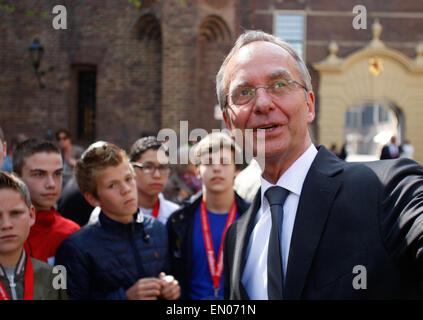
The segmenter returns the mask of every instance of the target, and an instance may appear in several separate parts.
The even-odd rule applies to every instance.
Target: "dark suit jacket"
[[[398,158],[403,151],[402,148],[402,146],[398,146],[398,155],[395,157],[393,157],[390,150],[389,145],[387,145],[382,148],[380,159],[382,160],[389,159],[394,159]]]
[[[421,298],[419,288],[423,267],[423,168],[413,161],[406,159],[379,161],[368,163],[349,163],[341,160],[321,146],[305,179],[298,206],[292,235],[285,283],[284,296],[288,299],[384,299]],[[246,256],[246,252],[256,213],[260,206],[260,189],[250,209],[228,229],[225,240],[224,261],[225,299],[248,299],[248,295],[241,282]],[[354,290],[353,281],[358,275],[362,281],[366,276],[366,289]],[[354,270],[354,266],[365,266],[366,272]]]
[[[200,192],[190,198],[188,203],[182,208],[172,214],[169,218],[167,224],[169,247],[171,266],[171,274],[179,281],[181,288],[181,295],[180,299],[190,299],[191,285],[192,259],[192,248],[194,221],[196,211],[201,202],[202,197],[202,193]],[[239,218],[246,212],[250,204],[244,200],[235,192],[235,197]]]

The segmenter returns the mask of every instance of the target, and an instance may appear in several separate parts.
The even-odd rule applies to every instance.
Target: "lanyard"
[[[216,296],[220,285],[220,280],[223,270],[223,244],[225,235],[228,227],[235,221],[236,215],[236,203],[235,198],[232,205],[227,218],[226,223],[224,230],[222,234],[220,246],[218,255],[218,259],[217,266],[215,260],[215,255],[211,236],[208,216],[205,201],[202,197],[201,206],[201,222],[204,241],[206,250],[206,254],[215,292]]]
[[[153,217],[156,218],[158,217],[160,202],[158,198],[154,206],[152,214]]]
[[[24,300],[32,300],[33,298],[33,269],[31,260],[29,255],[27,253],[26,256],[26,265],[25,269],[24,290]],[[10,300],[10,298],[8,295],[6,290],[1,282],[0,283],[0,300]]]

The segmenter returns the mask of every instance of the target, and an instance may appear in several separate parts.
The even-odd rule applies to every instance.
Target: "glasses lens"
[[[148,174],[152,172],[153,172],[153,171],[155,167],[151,164],[144,164],[142,167],[143,172]]]
[[[158,169],[161,175],[162,174],[168,174],[170,171],[170,166],[168,165],[161,165],[163,166],[159,166]]]
[[[246,104],[254,97],[255,93],[254,89],[250,87],[239,87],[241,88],[237,88],[232,92],[231,97],[233,104],[240,106]]]

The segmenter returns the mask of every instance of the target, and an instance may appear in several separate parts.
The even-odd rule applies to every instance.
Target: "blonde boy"
[[[166,231],[164,225],[156,219],[142,214],[138,208],[136,184],[134,170],[125,152],[113,144],[101,141],[91,145],[77,162],[75,168],[75,176],[80,189],[87,201],[93,206],[99,206],[101,210],[98,221],[94,224],[87,225],[64,241],[57,253],[57,262],[65,266],[68,272],[68,294],[71,299],[109,299],[154,300],[160,297],[166,299],[178,299],[180,290],[178,283],[172,276],[166,276],[168,255]]]

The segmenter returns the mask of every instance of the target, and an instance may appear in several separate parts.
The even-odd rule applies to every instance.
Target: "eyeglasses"
[[[57,141],[65,140],[69,138],[66,136],[62,136],[60,137],[61,136],[57,137]]]
[[[157,169],[161,175],[164,175],[169,174],[170,170],[170,166],[168,165],[164,165],[156,166],[150,163],[146,163],[132,162],[132,165],[139,168],[146,174],[154,174],[154,173]]]
[[[236,107],[240,107],[245,105],[249,103],[256,95],[256,91],[260,88],[264,88],[268,94],[274,97],[279,98],[288,95],[297,87],[301,87],[307,91],[306,86],[294,80],[286,79],[277,79],[270,82],[264,86],[253,87],[249,86],[241,86],[234,89],[231,93],[227,94],[227,98],[229,96],[231,101],[231,105]]]

